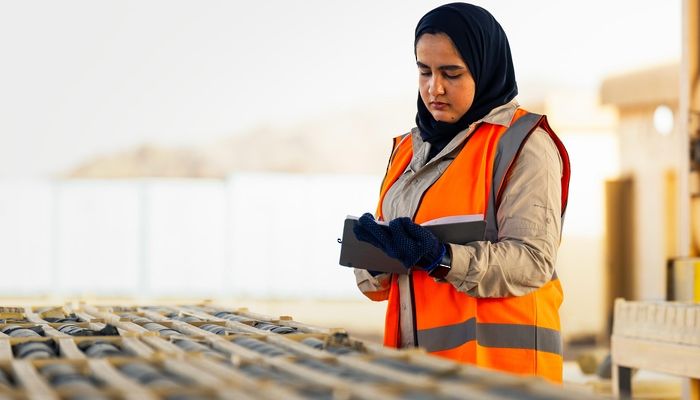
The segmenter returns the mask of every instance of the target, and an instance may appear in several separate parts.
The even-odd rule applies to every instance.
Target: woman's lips
[[[448,103],[436,102],[431,102],[430,105],[433,109],[438,110],[442,110],[446,109],[449,106]]]

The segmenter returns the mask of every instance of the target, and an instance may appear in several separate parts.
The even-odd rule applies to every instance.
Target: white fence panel
[[[235,295],[264,298],[356,298],[361,296],[355,286],[352,271],[339,266],[338,261],[340,246],[336,240],[341,237],[343,221],[346,215],[374,209],[380,180],[376,177],[366,176],[356,176],[273,174],[251,174],[233,175],[230,185],[232,230],[231,245],[233,249],[230,287]]]
[[[60,183],[54,200],[58,209],[56,219],[56,231],[57,251],[56,255],[57,271],[54,293],[80,293],[110,295],[132,294],[137,291],[140,279],[141,249],[140,186],[132,182],[84,180],[86,181],[65,181]]]
[[[0,185],[0,261],[3,271],[0,287],[4,295],[39,294],[71,295],[188,296],[207,297],[226,296],[266,298],[359,298],[352,271],[337,265],[344,216],[374,210],[381,178],[371,176],[246,173],[233,176],[228,181],[173,179],[122,180],[82,180],[21,182],[3,181]]]
[[[224,183],[219,180],[158,180],[149,183],[147,191],[146,212],[145,265],[148,275],[148,293],[160,295],[214,296],[224,294],[224,272],[227,267],[227,217],[226,191]]]
[[[0,270],[2,274],[0,280],[0,290],[3,295],[16,295],[44,293],[52,285],[52,232],[53,226],[51,222],[52,208],[52,185],[47,181],[0,181]]]

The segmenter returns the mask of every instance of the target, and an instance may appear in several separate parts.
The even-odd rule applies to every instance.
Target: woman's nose
[[[444,94],[444,88],[441,79],[436,75],[438,74],[433,74],[433,76],[429,83],[429,94],[433,96],[441,95]]]

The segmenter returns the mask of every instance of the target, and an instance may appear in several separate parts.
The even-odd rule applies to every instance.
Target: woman
[[[401,347],[419,346],[436,355],[489,368],[541,377],[561,383],[562,357],[558,310],[564,295],[554,270],[562,219],[568,196],[569,166],[567,152],[543,116],[523,111],[515,100],[517,88],[507,37],[490,12],[471,4],[453,3],[429,11],[419,22],[415,32],[415,53],[419,74],[417,127],[394,141],[394,147],[380,193],[376,216],[389,225],[378,225],[371,214],[362,215],[354,231],[358,239],[371,243],[404,264],[407,274],[382,274],[355,269],[359,289],[373,301],[388,300],[384,341],[386,346]],[[486,240],[466,244],[442,243],[419,224],[442,216],[482,214],[487,222]]]

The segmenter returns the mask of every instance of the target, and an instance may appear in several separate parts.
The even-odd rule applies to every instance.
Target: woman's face
[[[435,120],[451,123],[458,121],[471,107],[475,93],[475,82],[469,70],[450,38],[446,34],[441,33],[437,34],[423,34],[416,45],[417,64],[419,72],[419,86],[421,99]]]

